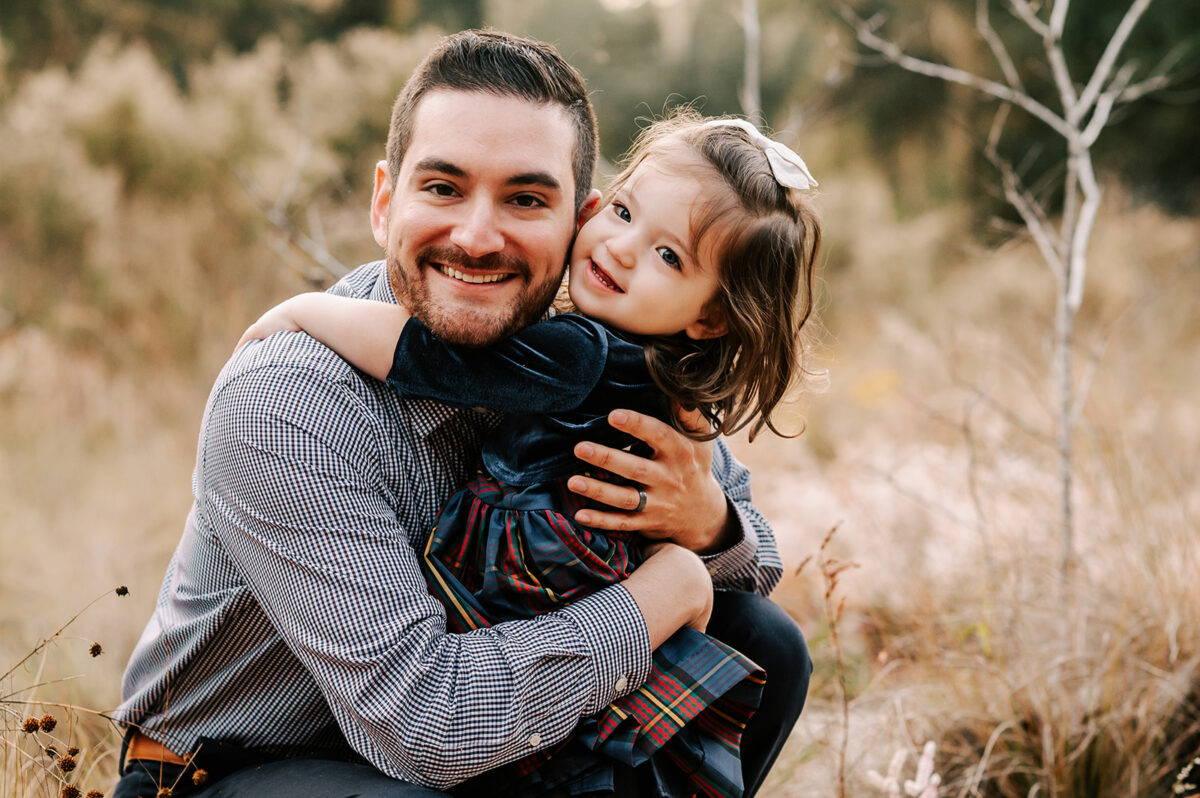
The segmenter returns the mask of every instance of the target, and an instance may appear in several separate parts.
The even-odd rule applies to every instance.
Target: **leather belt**
[[[126,752],[126,760],[137,760],[161,762],[183,766],[187,764],[183,757],[175,753],[160,743],[136,731],[131,735]]]

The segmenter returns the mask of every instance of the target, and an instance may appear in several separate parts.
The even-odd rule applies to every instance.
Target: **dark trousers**
[[[761,786],[797,721],[804,706],[812,670],[812,663],[803,634],[793,619],[778,605],[758,595],[742,592],[717,592],[714,597],[714,607],[707,633],[751,658],[766,671],[767,681],[760,706],[748,724],[742,738],[741,751],[745,796],[754,796]]]
[[[768,673],[761,705],[744,731],[741,750],[746,798],[757,793],[803,709],[812,667],[805,640],[796,623],[776,604],[759,596],[741,592],[717,592],[708,633],[751,658]],[[298,795],[319,798],[404,798],[447,794],[388,778],[369,765],[317,759],[289,759],[244,767],[197,791],[191,784],[190,772],[180,773],[180,767],[151,765],[128,764],[112,798],[155,798],[159,786],[175,786],[174,795],[195,798],[287,798]],[[619,789],[620,796],[634,795],[634,789]]]

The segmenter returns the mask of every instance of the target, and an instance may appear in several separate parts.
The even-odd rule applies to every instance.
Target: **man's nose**
[[[504,246],[504,237],[501,231],[496,211],[491,202],[482,199],[471,203],[464,210],[464,215],[454,227],[449,240],[471,257],[478,258],[501,251]]]

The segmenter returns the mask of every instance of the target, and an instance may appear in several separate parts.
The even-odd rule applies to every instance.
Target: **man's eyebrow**
[[[540,186],[553,191],[561,191],[562,187],[561,182],[551,174],[543,171],[532,171],[509,176],[504,183],[509,186]],[[458,178],[467,178],[469,174],[465,170],[453,163],[437,157],[427,157],[417,162],[414,167],[414,173],[437,173],[449,175]]]
[[[538,171],[518,174],[512,176],[505,181],[507,185],[513,186],[532,185],[540,186],[552,190],[557,191],[561,190],[561,185],[559,181],[549,173]]]
[[[464,178],[467,176],[466,172],[461,168],[450,162],[439,158],[432,157],[428,157],[417,162],[414,167],[414,172],[418,173],[427,172],[434,172],[448,174],[455,177]]]

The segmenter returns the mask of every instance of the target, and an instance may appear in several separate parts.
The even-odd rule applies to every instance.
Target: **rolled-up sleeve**
[[[703,558],[712,578],[715,589],[748,591],[767,597],[782,577],[782,562],[773,531],[769,523],[752,501],[750,471],[731,454],[723,441],[717,440],[714,447],[712,472],[724,491],[741,533],[739,540],[727,549]]]

